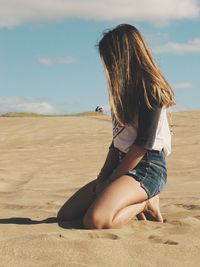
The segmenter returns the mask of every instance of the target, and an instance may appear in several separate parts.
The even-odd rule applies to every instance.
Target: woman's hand
[[[147,150],[143,148],[133,144],[130,148],[128,152],[109,177],[110,180],[113,181],[119,177],[126,174],[129,170],[133,169],[141,160],[145,154]]]

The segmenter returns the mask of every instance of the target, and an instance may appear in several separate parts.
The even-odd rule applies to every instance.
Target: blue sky
[[[0,0],[0,101],[0,113],[11,111],[18,111],[35,112],[49,114],[61,114],[92,110],[98,105],[108,108],[108,98],[106,82],[98,52],[95,45],[100,38],[103,31],[122,23],[128,23],[136,26],[144,36],[161,70],[174,90],[177,104],[176,110],[200,109],[200,26],[200,1],[188,0],[162,0],[148,0],[144,1],[114,0],[103,1],[87,0],[83,1],[59,0],[55,1],[51,0]]]

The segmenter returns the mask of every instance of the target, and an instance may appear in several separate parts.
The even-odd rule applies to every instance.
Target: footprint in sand
[[[176,204],[176,206],[186,208],[184,209],[191,210],[200,210],[200,205],[196,205],[192,204],[189,205],[185,204]]]
[[[172,240],[165,240],[159,236],[153,235],[152,235],[148,237],[149,240],[154,243],[160,243],[170,245],[177,245],[180,244],[176,241]]]
[[[198,215],[193,217],[197,218],[196,219],[200,220],[200,215]]]
[[[166,240],[168,241],[164,242],[164,244],[172,245],[176,245],[180,244],[176,241],[170,240]]]
[[[89,238],[94,239],[99,239],[97,238],[106,239],[110,239],[114,240],[119,239],[119,236],[111,233],[88,233]]]

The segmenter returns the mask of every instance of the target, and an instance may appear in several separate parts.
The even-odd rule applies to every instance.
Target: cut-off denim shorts
[[[147,151],[142,159],[137,165],[137,166],[128,172],[127,171],[126,175],[130,176],[140,183],[140,185],[146,192],[148,196],[148,199],[160,193],[163,189],[167,181],[167,171],[166,166],[165,155],[163,150],[159,151],[155,150],[147,150]],[[121,161],[126,154],[120,151],[119,152],[119,161]]]

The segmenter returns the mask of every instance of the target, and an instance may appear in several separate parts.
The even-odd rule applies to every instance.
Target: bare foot
[[[146,201],[146,205],[143,211],[136,216],[138,220],[146,220],[162,222],[163,224],[163,218],[160,211],[159,202],[159,196],[157,195]]]
[[[147,219],[148,220],[162,222],[163,224],[163,217],[162,217],[159,205],[159,195],[157,195],[147,201],[146,208],[145,206],[144,212],[145,216]]]
[[[144,214],[144,212],[142,212],[136,215],[136,216],[138,220],[145,220],[146,221],[147,220]]]

